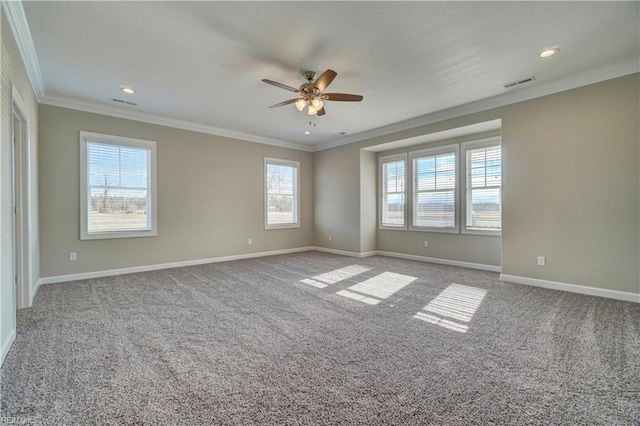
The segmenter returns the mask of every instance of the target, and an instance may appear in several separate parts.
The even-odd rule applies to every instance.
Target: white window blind
[[[81,175],[83,188],[82,223],[81,235],[83,239],[100,238],[112,238],[156,235],[155,221],[154,178],[155,142],[108,136],[81,132],[81,156],[82,154]]]
[[[412,223],[414,227],[456,230],[456,151],[452,152],[443,152],[432,155],[424,155],[416,154],[412,161],[413,178]]]
[[[466,149],[466,230],[488,230],[499,231],[501,227],[501,145],[495,145]]]
[[[265,159],[265,204],[266,228],[272,228],[295,227],[299,226],[299,196],[298,189],[299,177],[298,175],[299,163],[290,161],[270,159]]]
[[[404,158],[391,157],[381,159],[381,179],[382,183],[381,206],[381,226],[386,227],[405,227],[405,198],[406,162]]]

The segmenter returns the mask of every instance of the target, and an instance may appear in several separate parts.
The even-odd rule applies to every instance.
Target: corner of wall
[[[14,328],[7,337],[2,343],[2,345],[0,348],[0,366],[3,364],[10,349],[15,340],[16,334],[16,332]]]
[[[360,252],[365,253],[377,250],[377,184],[377,157],[375,152],[368,151],[360,149]]]

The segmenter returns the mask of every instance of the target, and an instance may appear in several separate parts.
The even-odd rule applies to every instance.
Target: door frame
[[[11,140],[12,148],[12,203],[13,265],[13,275],[16,294],[16,308],[18,309],[30,307],[32,302],[31,285],[31,270],[32,262],[30,246],[30,238],[31,228],[29,218],[31,184],[30,179],[30,168],[29,148],[30,144],[29,125],[30,120],[23,102],[16,87],[12,84]]]

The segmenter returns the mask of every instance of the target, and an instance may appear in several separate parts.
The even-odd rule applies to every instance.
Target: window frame
[[[80,239],[84,240],[147,237],[154,237],[158,235],[157,207],[156,162],[156,142],[154,141],[83,131],[79,131],[80,192]],[[88,227],[89,223],[88,216],[89,211],[88,192],[89,187],[88,174],[87,144],[92,142],[145,149],[150,150],[149,181],[149,193],[150,203],[147,207],[150,211],[148,219],[151,223],[150,230],[117,231],[89,233]]]
[[[461,210],[461,233],[464,234],[492,236],[501,236],[502,232],[502,219],[503,205],[502,201],[503,193],[503,177],[502,144],[501,135],[493,137],[475,140],[461,143],[461,170],[464,170],[464,176],[461,180],[462,188],[460,200]],[[467,211],[468,205],[467,200],[469,188],[467,178],[467,151],[491,146],[500,146],[501,154],[501,160],[500,164],[501,168],[500,203],[500,229],[469,229],[467,226]]]
[[[379,185],[378,222],[378,228],[382,230],[408,230],[408,204],[407,200],[408,188],[408,153],[400,153],[379,157],[379,164],[378,169],[379,179],[378,177]],[[400,160],[404,161],[404,198],[403,221],[403,225],[397,226],[386,224],[383,223],[383,211],[384,193],[385,186],[383,169],[384,163],[396,162]]]
[[[409,221],[409,230],[423,232],[454,233],[460,233],[460,161],[460,147],[457,142],[456,144],[450,144],[429,148],[409,152],[409,171],[410,179],[408,183],[410,198]],[[455,166],[454,183],[455,181],[454,194],[454,228],[431,227],[414,225],[414,209],[416,201],[414,186],[414,160],[421,158],[439,155],[448,153],[453,153],[455,158],[454,162]]]
[[[264,197],[263,201],[264,215],[264,226],[265,230],[290,229],[301,228],[300,195],[300,162],[296,161],[266,157],[264,158],[263,181]],[[295,223],[278,224],[270,225],[268,221],[268,199],[267,176],[267,169],[269,164],[272,164],[291,167],[295,167],[296,171],[295,192],[295,204],[294,208],[295,216]]]

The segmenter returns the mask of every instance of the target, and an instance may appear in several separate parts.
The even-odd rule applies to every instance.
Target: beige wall
[[[244,254],[310,246],[313,242],[312,154],[305,152],[138,122],[56,107],[40,105],[40,141],[41,275],[46,277]],[[158,237],[80,241],[79,236],[80,229],[78,135],[81,130],[157,141]],[[300,161],[301,225],[300,229],[264,230],[263,184],[264,157]],[[67,254],[72,251],[78,252],[78,261],[69,263]],[[247,245],[250,237],[254,245]]]
[[[314,153],[314,201],[315,211],[314,232],[315,246],[353,252],[360,252],[360,238],[361,234],[360,223],[360,152],[355,145],[348,145],[333,149]],[[333,240],[327,239],[330,234]]]
[[[26,280],[31,294],[35,289],[39,276],[38,216],[37,159],[37,140],[38,118],[37,101],[29,82],[25,68],[2,7],[1,28],[1,99],[0,114],[1,118],[0,161],[0,224],[2,237],[0,243],[0,343],[4,357],[11,334],[15,332],[16,298],[13,276],[14,263],[12,233],[12,180],[11,169],[12,85],[17,91],[24,107],[23,113],[28,117],[28,133],[29,139],[27,145],[22,147],[20,155],[26,167],[21,168],[20,172],[25,183],[24,194],[28,206],[27,217],[23,228],[28,234],[30,245],[25,261],[29,262]]]
[[[364,148],[496,119],[502,119],[503,173],[503,195],[502,270],[504,274],[635,293],[640,293],[639,261],[640,257],[639,73],[520,103],[415,128],[315,153],[316,205],[316,230],[349,228],[360,231],[359,151]],[[438,236],[431,234],[428,240],[443,247],[436,257],[496,264],[495,253],[500,247],[500,241],[492,237]],[[378,231],[378,249],[413,254],[424,238],[417,233],[406,233],[406,238],[390,235],[396,231]],[[317,237],[315,245],[356,252],[362,237],[359,233],[350,232],[330,245]],[[547,256],[547,267],[536,266],[537,255]]]
[[[504,170],[504,194],[505,204],[503,223],[506,232],[503,238],[503,273],[630,292],[640,293],[638,253],[639,237],[639,104],[639,73],[515,105],[505,109],[503,123]],[[547,267],[535,266],[536,255],[546,255]]]

